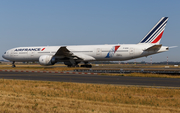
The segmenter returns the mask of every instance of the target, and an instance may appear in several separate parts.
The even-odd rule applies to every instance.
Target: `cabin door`
[[[101,52],[101,48],[97,48],[96,52],[96,56],[101,56],[102,50]]]

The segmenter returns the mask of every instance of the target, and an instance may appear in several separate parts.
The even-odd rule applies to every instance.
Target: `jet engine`
[[[43,55],[39,57],[39,61],[40,65],[46,65],[44,66],[53,65],[57,62],[56,61],[55,57],[48,55]]]

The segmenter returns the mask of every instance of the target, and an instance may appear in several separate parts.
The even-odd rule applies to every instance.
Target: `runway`
[[[67,82],[86,83],[106,84],[123,85],[136,85],[151,86],[155,86],[172,87],[180,87],[180,79],[174,78],[156,78],[138,77],[134,77],[116,76],[111,76],[93,75],[87,75],[69,74],[50,73],[42,73],[24,72],[2,72],[1,70],[0,74],[0,78],[7,79],[12,79],[29,80],[33,80],[48,81],[52,81]]]

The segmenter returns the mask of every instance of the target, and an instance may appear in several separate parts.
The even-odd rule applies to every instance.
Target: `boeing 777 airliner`
[[[146,56],[166,51],[170,48],[166,46],[162,46],[160,43],[161,38],[168,20],[168,17],[162,17],[159,21],[149,32],[138,44],[122,44],[100,45],[90,45],[68,46],[50,46],[28,47],[19,47],[8,50],[3,54],[3,58],[12,61],[12,66],[15,67],[15,62],[21,62],[38,61],[42,65],[53,65],[58,62],[62,62],[69,67],[77,67],[80,62],[84,62],[84,65],[80,65],[83,67],[92,67],[89,63],[89,62],[94,61],[123,61]]]

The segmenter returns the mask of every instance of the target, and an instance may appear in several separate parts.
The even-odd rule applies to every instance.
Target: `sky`
[[[180,29],[180,0],[174,0],[172,1],[168,0],[4,0],[0,2],[0,60],[4,58],[1,57],[6,50],[16,47],[31,46],[46,46],[75,45],[86,45],[109,44],[135,44],[140,42],[142,38],[146,35],[153,26],[159,21],[161,17],[169,17],[168,22],[160,43],[166,46],[179,46],[175,48],[168,50],[170,51],[146,57],[136,59],[136,61],[145,61],[150,62],[150,57],[152,57],[153,62],[157,62],[166,61],[168,56],[168,61],[180,62],[180,53],[179,49],[180,45],[180,35],[179,37]]]

